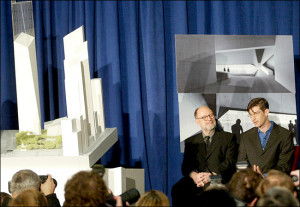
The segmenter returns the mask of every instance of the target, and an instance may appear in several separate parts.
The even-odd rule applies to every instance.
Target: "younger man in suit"
[[[194,114],[197,125],[201,128],[202,132],[191,137],[185,140],[185,148],[182,166],[182,173],[184,177],[175,184],[172,189],[172,206],[194,206],[193,199],[203,191],[203,187],[209,184],[211,175],[220,175],[222,178],[222,183],[227,183],[235,172],[238,149],[237,150],[236,138],[233,134],[226,132],[216,130],[216,119],[211,109],[206,106],[198,107]]]
[[[279,170],[286,173],[290,173],[292,166],[293,162],[294,148],[292,136],[292,133],[286,129],[269,120],[268,116],[269,112],[269,105],[266,99],[258,97],[260,98],[255,98],[250,101],[247,108],[250,117],[252,121],[255,126],[251,129],[242,134],[241,139],[239,150],[238,161],[247,161],[249,165],[253,168],[253,170],[261,174],[264,174],[268,172],[268,170],[273,169]]]

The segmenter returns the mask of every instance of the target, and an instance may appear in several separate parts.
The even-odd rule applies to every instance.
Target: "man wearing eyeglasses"
[[[182,173],[184,177],[175,184],[172,189],[172,206],[194,206],[193,198],[199,194],[208,185],[211,180],[212,175],[217,175],[221,177],[223,183],[228,183],[235,171],[238,151],[235,135],[228,132],[220,131],[216,130],[216,119],[211,109],[206,106],[201,106],[195,110],[194,116],[197,125],[201,128],[202,132],[191,137],[185,140],[185,148],[182,166]]]
[[[247,108],[250,117],[255,127],[243,133],[241,137],[241,141],[239,149],[238,161],[247,161],[249,165],[253,168],[253,170],[261,174],[265,174],[271,169],[276,169],[289,174],[292,168],[294,151],[294,147],[293,142],[292,133],[286,129],[278,125],[274,122],[269,120],[268,116],[269,112],[269,105],[266,99],[258,97],[260,98],[255,98],[250,101]]]

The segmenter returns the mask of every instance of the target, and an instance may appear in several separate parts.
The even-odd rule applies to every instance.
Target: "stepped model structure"
[[[67,110],[67,118],[61,119],[55,123],[54,122],[50,124],[46,123],[44,128],[47,128],[49,136],[54,136],[58,134],[51,134],[52,131],[56,133],[61,131],[63,143],[63,151],[65,156],[74,156],[82,154],[99,138],[101,133],[105,130],[104,113],[101,78],[91,79],[90,74],[88,54],[88,45],[84,37],[84,27],[82,26],[67,35],[63,38],[65,58],[64,63],[66,100]],[[51,128],[55,128],[55,130],[51,130]]]
[[[78,155],[84,153],[91,144],[96,141],[96,139],[100,137],[100,133],[105,130],[104,120],[104,116],[101,79],[95,79],[91,80],[90,75],[88,52],[88,45],[84,37],[84,27],[80,27],[63,38],[65,57],[64,63],[65,79],[65,85],[67,109],[68,118],[61,121],[61,126],[63,142],[64,155]]]
[[[15,65],[16,83],[17,99],[18,113],[19,131],[30,131],[34,134],[41,134],[41,119],[40,102],[38,82],[37,63],[36,56],[36,52],[34,32],[34,28],[32,8],[32,2],[24,2],[16,3],[15,0],[12,4],[12,16],[13,28],[14,50]]]

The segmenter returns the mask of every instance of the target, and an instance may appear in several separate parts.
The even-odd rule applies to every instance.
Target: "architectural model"
[[[83,25],[63,38],[65,59],[64,61],[65,85],[67,112],[67,117],[63,117],[55,120],[44,123],[44,127],[47,132],[47,137],[45,138],[45,131],[41,131],[41,118],[38,79],[33,19],[32,6],[32,1],[22,2],[18,2],[12,1],[12,7],[14,40],[15,64],[19,123],[19,132],[23,135],[21,140],[33,146],[26,148],[22,142],[23,149],[37,149],[38,143],[31,143],[29,139],[36,135],[42,135],[35,138],[41,142],[43,138],[47,139],[55,137],[62,139],[63,144],[63,155],[70,156],[77,156],[85,153],[88,149],[98,138],[102,141],[110,136],[105,133],[100,136],[101,132],[105,132],[105,126],[101,78],[91,79],[90,74],[88,52],[88,43],[85,41]],[[109,145],[103,147],[102,151],[107,151],[117,139],[112,139]],[[54,146],[56,148],[62,145],[58,144]]]

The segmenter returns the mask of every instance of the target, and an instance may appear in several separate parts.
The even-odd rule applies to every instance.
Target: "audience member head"
[[[228,191],[229,190],[219,189],[212,189],[210,190],[204,191],[201,193],[194,199],[193,206],[208,207],[214,206],[218,206],[235,207],[236,205],[234,198],[231,195]]]
[[[27,169],[23,170],[21,170],[15,173],[12,178],[10,185],[10,192],[12,193],[12,197],[14,198],[20,193],[25,190],[32,189],[34,189],[39,190],[41,183],[41,181],[39,177],[36,173],[31,170]]]
[[[7,206],[8,201],[11,197],[8,193],[2,192],[1,193],[1,205],[0,206]]]
[[[262,176],[258,173],[248,168],[249,169],[244,169],[239,171],[234,174],[229,183],[229,190],[235,198],[239,199],[249,204],[253,201],[256,196],[255,193],[256,189],[261,181],[263,180]]]
[[[170,206],[170,202],[168,198],[163,192],[156,190],[150,190],[140,197],[138,201],[136,202],[135,206]]]
[[[259,197],[263,196],[270,188],[277,186],[285,187],[293,193],[294,189],[294,185],[291,177],[284,173],[280,171],[272,169],[267,174],[265,178],[259,185],[257,189],[257,193]]]
[[[8,206],[47,206],[48,204],[47,200],[44,194],[39,191],[40,190],[33,189],[29,189],[22,192],[15,198],[10,200],[10,201],[8,204]]]
[[[288,189],[284,187],[277,186],[269,189],[258,201],[257,206],[287,206],[285,207],[299,206],[299,202],[294,196]]]
[[[106,201],[108,197],[108,190],[104,182],[102,177],[99,173],[92,171],[80,171],[72,176],[65,185],[65,199],[64,206],[100,206],[105,205]]]

